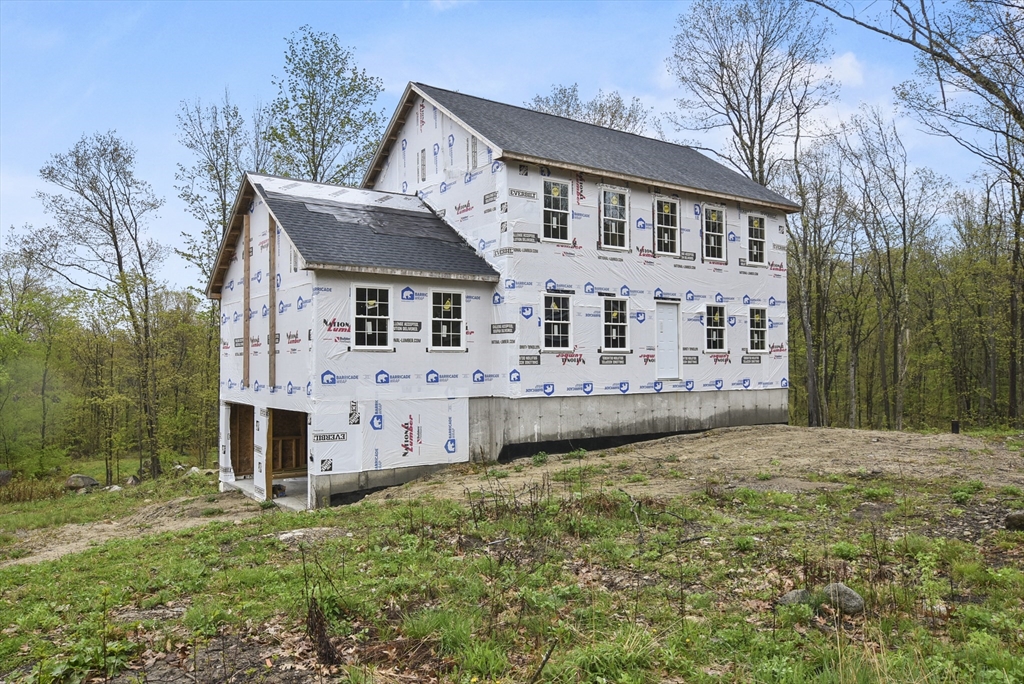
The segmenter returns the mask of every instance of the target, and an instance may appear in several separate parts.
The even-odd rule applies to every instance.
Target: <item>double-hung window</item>
[[[767,327],[766,309],[762,308],[751,308],[749,311],[749,352],[762,352],[767,351],[766,333]]]
[[[722,351],[726,350],[725,341],[726,327],[725,306],[709,305],[706,308],[705,324],[706,334],[706,351]]]
[[[705,260],[726,261],[725,230],[725,210],[717,207],[704,207],[704,233],[703,246]]]
[[[390,313],[389,301],[390,297],[390,288],[356,287],[355,316],[355,347],[382,348],[388,346]]]
[[[545,239],[565,242],[569,241],[569,185],[558,181],[544,180],[544,199],[543,234]]]
[[[544,304],[543,322],[544,332],[544,349],[570,349],[571,312],[570,307],[570,297],[562,295],[544,295]]]
[[[748,216],[748,255],[747,260],[749,264],[765,264],[765,218],[757,216]]]
[[[627,225],[628,221],[627,204],[627,192],[620,190],[602,189],[600,206],[601,216],[601,246],[605,248],[628,249],[628,242]]]
[[[609,350],[617,349],[622,350],[628,349],[628,300],[615,298],[603,298],[604,321],[603,332],[603,350]]]
[[[461,292],[439,291],[431,291],[431,346],[435,348],[462,348],[463,330],[463,296]]]
[[[663,254],[678,255],[679,251],[678,236],[678,202],[657,197],[655,201],[656,253]]]

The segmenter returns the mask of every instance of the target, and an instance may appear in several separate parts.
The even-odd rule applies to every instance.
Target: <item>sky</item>
[[[176,115],[183,100],[213,102],[227,90],[243,110],[277,95],[270,79],[282,73],[285,37],[303,25],[337,34],[342,44],[353,48],[358,65],[383,80],[385,91],[376,104],[390,117],[408,81],[416,81],[517,105],[551,91],[552,85],[578,83],[581,97],[589,100],[599,89],[619,91],[627,100],[635,96],[658,114],[672,111],[682,93],[665,65],[689,2],[464,2],[452,0],[389,2],[27,2],[0,0],[0,248],[7,248],[12,234],[49,221],[34,193],[49,190],[37,175],[51,155],[67,151],[84,135],[112,130],[137,148],[136,171],[166,203],[150,227],[150,235],[173,248],[182,246],[181,233],[200,231],[174,190],[176,165],[191,160],[177,141]],[[832,57],[827,65],[841,85],[839,95],[822,114],[833,123],[852,115],[862,103],[892,109],[892,87],[914,75],[913,51],[849,25],[833,22]],[[898,124],[912,163],[933,168],[958,184],[966,184],[979,163],[951,142],[927,135],[905,117]],[[176,256],[169,257],[159,275],[173,286],[198,285],[198,272]],[[665,129],[670,138],[695,137]]]

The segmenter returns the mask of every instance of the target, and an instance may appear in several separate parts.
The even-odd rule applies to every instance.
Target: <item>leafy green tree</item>
[[[277,174],[318,182],[354,185],[360,178],[375,150],[383,129],[384,112],[372,109],[383,88],[382,80],[357,67],[352,50],[341,46],[337,35],[315,31],[307,24],[286,39],[284,76],[274,78],[273,83],[279,91],[270,108],[276,119],[270,126],[270,138],[275,143],[274,168]]]

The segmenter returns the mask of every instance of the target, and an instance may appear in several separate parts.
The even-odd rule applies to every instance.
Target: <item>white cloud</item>
[[[847,51],[834,57],[829,64],[833,77],[845,87],[861,87],[864,83],[864,65],[853,52]]]

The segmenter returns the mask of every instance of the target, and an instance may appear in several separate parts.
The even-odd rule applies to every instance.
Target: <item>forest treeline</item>
[[[1024,210],[1024,17],[1013,3],[971,1],[913,8],[897,0],[874,15],[845,16],[845,5],[824,0],[744,0],[734,3],[698,0],[680,17],[667,66],[683,92],[675,111],[658,114],[612,91],[583,102],[576,86],[557,85],[523,105],[624,130],[666,138],[665,130],[801,204],[802,211],[787,218],[787,249],[791,422],[798,424],[891,428],[948,428],[951,419],[975,426],[1021,426],[1021,365],[1022,214]],[[68,458],[104,458],[109,482],[140,470],[156,474],[172,460],[217,461],[219,310],[202,294],[243,170],[335,183],[356,184],[381,135],[386,113],[374,108],[383,83],[356,65],[354,54],[334,35],[304,27],[287,37],[282,76],[271,79],[277,97],[243,110],[226,94],[216,102],[183,101],[177,115],[183,162],[177,164],[177,191],[193,219],[179,254],[199,269],[196,285],[178,290],[154,277],[169,249],[150,236],[147,224],[164,202],[135,171],[135,149],[113,132],[86,134],[70,151],[54,153],[39,172],[49,191],[37,193],[52,223],[20,228],[0,257],[0,468],[42,474]],[[829,73],[831,21],[848,22],[902,44],[918,61],[917,76],[895,89],[894,104],[902,118],[868,106],[842,121],[824,115],[840,88]],[[913,160],[901,135],[911,126],[936,135],[936,145],[960,145],[978,161],[970,182],[958,185]],[[714,149],[701,142],[710,138],[726,140]]]

